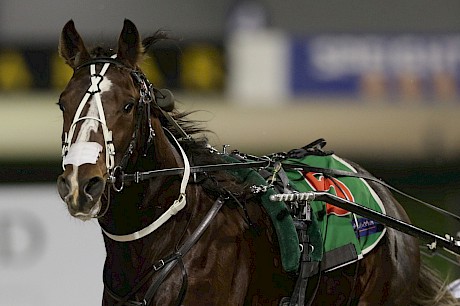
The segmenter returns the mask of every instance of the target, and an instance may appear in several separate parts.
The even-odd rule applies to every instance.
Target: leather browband
[[[130,68],[120,61],[110,57],[99,57],[97,58],[91,59],[81,64],[74,69],[76,71],[77,71],[82,68],[93,64],[101,64],[108,63],[116,65],[120,67],[131,69],[132,68]]]

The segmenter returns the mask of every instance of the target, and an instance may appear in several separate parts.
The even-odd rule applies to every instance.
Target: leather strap
[[[116,55],[113,55],[110,61],[102,61],[98,63],[105,63],[98,74],[96,71],[96,66],[92,61],[88,61],[87,64],[76,67],[79,68],[90,65],[90,76],[91,84],[86,93],[80,102],[75,114],[71,125],[68,132],[64,132],[65,138],[62,150],[62,155],[63,159],[62,164],[63,169],[65,169],[66,161],[65,157],[71,147],[73,138],[77,123],[81,121],[85,121],[89,119],[98,121],[101,125],[104,139],[107,171],[110,172],[114,166],[115,149],[112,138],[112,133],[109,129],[106,122],[105,115],[101,99],[100,90],[99,86],[104,76],[108,69],[111,62],[115,60]],[[98,111],[98,117],[88,116],[80,117],[84,108],[91,97],[93,97]]]
[[[219,197],[215,202],[193,234],[189,237],[179,249],[176,253],[179,259],[187,254],[188,252],[196,243],[205,231],[209,226],[211,222],[217,214],[225,201],[223,197]],[[174,260],[164,267],[156,280],[155,280],[147,291],[145,296],[145,300],[149,303],[154,296],[159,287],[168,274],[170,273],[178,261]]]
[[[123,67],[128,68],[127,66],[120,61],[115,59],[115,57],[98,57],[100,58],[91,59],[83,63],[75,68],[74,70],[77,71],[84,67],[91,65],[100,64],[105,64],[107,63],[116,65],[120,67]]]
[[[196,243],[209,226],[212,221],[215,217],[226,200],[221,196],[216,200],[211,208],[195,230],[175,253],[172,254],[165,258],[158,261],[152,266],[150,270],[133,289],[129,294],[124,297],[118,297],[105,285],[105,289],[108,294],[117,301],[117,306],[126,305],[148,305],[163,282],[172,270]],[[157,272],[158,272],[157,276],[148,289],[142,302],[130,301],[129,298],[135,294],[150,278],[150,277]],[[185,295],[186,288],[183,288],[184,284],[181,288],[178,300],[181,301]],[[187,274],[183,274],[183,279],[185,276]],[[183,283],[188,284],[184,280]]]
[[[166,128],[165,130],[170,136],[174,141],[176,146],[180,152],[184,163],[183,174],[178,198],[172,204],[162,215],[147,226],[135,232],[129,234],[123,235],[118,235],[110,233],[105,230],[101,227],[103,233],[108,237],[113,240],[120,242],[127,242],[137,240],[146,236],[150,234],[169,220],[173,216],[185,207],[186,203],[186,190],[190,176],[190,164],[187,156],[185,152],[177,140]]]

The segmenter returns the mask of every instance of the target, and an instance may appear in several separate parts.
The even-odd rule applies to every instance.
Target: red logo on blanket
[[[337,179],[330,177],[326,177],[321,173],[308,172],[310,173],[304,173],[304,176],[307,182],[313,190],[318,191],[324,191],[332,193],[344,199],[354,202],[354,198],[349,188],[343,183]],[[350,212],[341,208],[335,206],[329,203],[326,203],[326,210],[327,214],[334,214],[338,216],[344,216],[351,213]]]

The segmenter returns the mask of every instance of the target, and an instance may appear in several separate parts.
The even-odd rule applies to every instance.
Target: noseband
[[[106,164],[108,177],[107,182],[111,184],[116,191],[120,192],[123,188],[124,171],[136,147],[143,120],[147,120],[148,132],[144,145],[144,157],[154,140],[155,132],[152,126],[151,115],[151,106],[159,109],[168,121],[176,128],[183,138],[190,139],[190,137],[170,115],[158,105],[157,98],[167,102],[161,105],[166,109],[171,111],[172,95],[168,90],[156,90],[141,71],[128,67],[116,59],[116,55],[106,58],[98,58],[90,60],[75,68],[75,72],[90,65],[90,76],[91,84],[78,107],[68,132],[64,132],[64,140],[62,148],[62,166],[70,164],[77,166],[87,163],[96,164],[99,154],[102,150],[102,146],[96,142],[82,141],[72,143],[77,123],[88,120],[95,120],[101,124],[105,146]],[[108,127],[101,98],[101,84],[105,74],[111,64],[129,70],[130,74],[140,91],[140,97],[138,105],[137,118],[131,140],[119,164],[115,166],[115,148],[113,143],[112,132]],[[190,164],[185,152],[170,130],[164,129],[167,134],[181,154],[184,163],[184,167],[179,196],[165,213],[148,226],[136,232],[125,235],[114,235],[102,229],[105,235],[114,240],[122,242],[137,240],[150,234],[186,206],[186,190],[190,174]],[[91,97],[94,97],[98,113],[97,117],[90,114],[81,118],[81,113]],[[98,74],[96,71],[96,64],[104,64]]]

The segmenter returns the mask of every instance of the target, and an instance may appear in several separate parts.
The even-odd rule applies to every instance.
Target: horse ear
[[[125,19],[123,28],[118,41],[118,46],[117,59],[122,61],[134,68],[136,67],[144,52],[139,33],[134,23],[127,19]]]
[[[76,68],[80,64],[90,58],[90,56],[79,33],[76,30],[73,20],[69,20],[64,27],[61,33],[61,36],[59,44],[59,55],[65,59],[67,64],[71,67]]]

